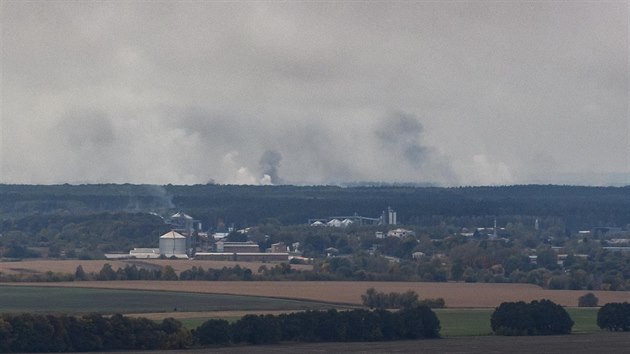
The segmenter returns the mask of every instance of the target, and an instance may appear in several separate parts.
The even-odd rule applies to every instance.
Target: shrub
[[[569,334],[574,323],[565,309],[549,300],[542,300],[538,301],[533,301],[528,304],[524,302],[506,302],[501,304],[494,312],[491,317],[491,327],[495,334],[504,335],[538,335]]]
[[[441,308],[446,308],[445,301],[443,298],[429,298],[427,299],[421,300],[420,303],[421,305],[425,305],[432,309]]]
[[[579,297],[578,302],[578,307],[597,307],[598,303],[598,298],[592,293],[588,293],[584,295]]]
[[[597,324],[601,329],[605,329],[609,331],[630,331],[630,304],[626,302],[622,303],[609,303],[600,308],[597,315]]]

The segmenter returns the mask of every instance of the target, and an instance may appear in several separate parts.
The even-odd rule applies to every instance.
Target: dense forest
[[[313,272],[297,272],[289,267],[271,266],[260,275],[266,279],[305,280],[370,280],[524,282],[555,289],[597,289],[630,290],[630,234],[630,187],[586,187],[545,185],[447,188],[390,186],[384,187],[288,186],[228,186],[210,185],[176,186],[127,185],[58,185],[48,186],[0,185],[0,251],[3,258],[12,260],[36,257],[94,259],[110,252],[126,252],[135,247],[157,247],[159,236],[170,229],[163,218],[182,210],[202,222],[204,231],[214,231],[222,225],[233,225],[235,229],[248,228],[244,234],[232,233],[227,240],[256,242],[262,251],[280,241],[313,263]],[[398,211],[398,225],[352,225],[348,227],[312,227],[307,224],[309,219],[355,214],[376,218],[389,206]],[[239,272],[224,271],[216,276],[184,273],[184,278],[243,278]],[[401,226],[411,231],[406,237],[377,237]]]
[[[472,226],[476,219],[486,217],[508,218],[514,216],[552,217],[562,219],[568,228],[576,230],[602,226],[626,226],[630,221],[630,187],[591,187],[540,185],[441,188],[433,187],[397,187],[276,186],[194,185],[190,186],[122,185],[108,184],[104,185],[0,185],[0,220],[14,219],[36,214],[51,215],[76,215],[109,212],[155,212],[166,215],[169,211],[182,210],[211,227],[220,219],[240,227],[256,225],[267,219],[275,219],[284,225],[305,224],[309,218],[321,218],[336,215],[351,215],[355,212],[363,216],[378,217],[389,205],[398,212],[399,224],[427,226],[440,224],[446,219],[455,219],[463,226]]]

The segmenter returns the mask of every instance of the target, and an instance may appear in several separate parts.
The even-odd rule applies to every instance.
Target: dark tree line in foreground
[[[381,310],[372,311],[364,310],[338,311],[333,309],[326,311],[309,311],[277,315],[247,315],[232,324],[224,320],[210,320],[201,325],[197,330],[193,330],[193,337],[202,345],[238,343],[259,344],[277,343],[281,341],[298,342],[339,342],[384,341],[412,339],[439,338],[440,324],[438,319],[434,312],[426,306],[416,306],[396,312]]]
[[[144,318],[136,318],[124,317],[118,314],[108,317],[97,314],[92,314],[79,317],[60,315],[19,314],[15,315],[6,314],[0,317],[0,352],[76,352],[124,350],[165,349],[176,349],[188,347],[192,342],[190,331],[182,326],[180,322],[173,319],[165,319],[160,323]]]
[[[206,321],[196,329],[190,331],[172,318],[157,322],[144,318],[129,318],[118,314],[107,317],[99,314],[92,314],[79,317],[63,315],[7,314],[0,316],[0,352],[14,353],[21,352],[96,352],[123,350],[160,350],[236,344],[268,344],[282,342],[349,342],[439,338],[440,323],[436,315],[429,307],[421,305],[404,308],[400,311],[392,312],[380,309],[372,311],[365,310],[338,311],[333,309],[326,311],[309,311],[278,315],[247,315],[233,323],[216,319]],[[574,322],[563,308],[549,300],[527,302],[507,302],[500,305],[491,316],[491,326],[496,335],[546,335],[569,334]],[[630,303],[609,303],[600,309],[597,316],[597,323],[600,328],[612,331],[630,331]]]
[[[23,352],[84,352],[126,350],[158,350],[187,348],[197,346],[240,344],[259,344],[276,343],[281,341],[300,342],[386,341],[408,339],[439,338],[440,323],[436,316],[427,306],[418,306],[397,312],[360,310],[342,311],[333,310],[323,311],[310,311],[278,315],[247,315],[231,324],[224,320],[209,320],[191,332],[174,319],[166,319],[159,323],[145,318],[130,318],[117,314],[110,317],[94,314],[78,317],[62,315],[8,314],[0,316],[0,352],[14,353]]]

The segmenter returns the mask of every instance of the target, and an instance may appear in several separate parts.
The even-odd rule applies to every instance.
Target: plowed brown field
[[[271,281],[253,282],[219,281],[111,281],[104,282],[90,281],[88,282],[41,283],[27,284],[35,286],[50,286],[153,290],[261,296],[296,299],[345,304],[360,304],[362,295],[368,288],[373,287],[378,291],[389,292],[403,292],[407,290],[414,290],[423,298],[444,298],[448,308],[480,308],[497,307],[501,302],[509,301],[549,299],[564,306],[577,306],[579,296],[583,295],[588,291],[554,290],[546,290],[530,284],[451,283],[405,282],[323,282]],[[630,292],[600,291],[593,291],[598,298],[600,305],[610,302],[630,302]],[[20,285],[27,283],[13,284]]]
[[[220,269],[224,267],[233,267],[238,264],[240,267],[250,269],[256,273],[261,266],[273,267],[276,263],[221,261],[199,260],[179,260],[157,259],[131,259],[127,260],[39,260],[12,262],[0,262],[0,272],[7,274],[29,274],[44,273],[48,271],[63,273],[74,273],[80,264],[85,272],[99,272],[105,263],[109,263],[114,269],[123,268],[127,265],[134,265],[147,268],[164,266],[169,265],[173,267],[177,273],[190,269],[194,266],[206,269]],[[309,270],[313,267],[309,265],[292,265],[291,267],[295,269],[304,269]]]

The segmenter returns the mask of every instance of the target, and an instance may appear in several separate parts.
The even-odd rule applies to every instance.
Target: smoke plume
[[[278,170],[282,159],[282,155],[278,151],[272,150],[266,150],[262,155],[259,162],[259,164],[264,180],[268,175],[268,182],[275,185],[283,183],[278,173]]]

